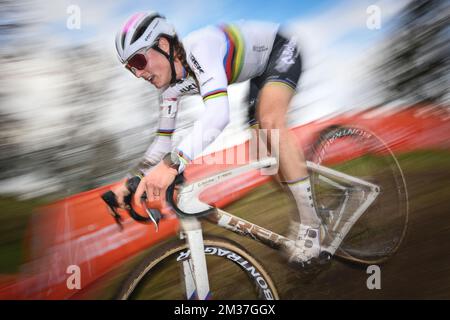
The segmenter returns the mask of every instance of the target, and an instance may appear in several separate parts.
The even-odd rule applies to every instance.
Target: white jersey
[[[279,24],[249,21],[219,26],[211,26],[192,32],[182,41],[186,54],[187,63],[196,76],[198,84],[191,76],[169,87],[163,92],[160,113],[158,136],[153,144],[147,151],[146,159],[154,163],[159,162],[163,155],[171,150],[171,137],[175,129],[175,122],[179,99],[182,95],[200,94],[205,104],[205,111],[195,124],[193,129],[181,142],[178,147],[180,157],[186,163],[191,161],[203,151],[223,130],[229,121],[229,106],[227,92],[227,86],[233,83],[245,81],[261,75],[265,70],[279,26]]]

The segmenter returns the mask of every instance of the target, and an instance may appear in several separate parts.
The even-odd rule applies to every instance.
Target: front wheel
[[[406,186],[402,171],[393,153],[387,145],[373,133],[363,128],[346,126],[336,126],[324,131],[312,147],[311,161],[321,165],[374,184],[380,187],[380,192],[377,198],[365,211],[353,226],[342,242],[336,255],[351,261],[366,264],[380,263],[384,261],[397,251],[405,235],[408,221],[408,202]],[[327,230],[334,230],[338,223],[342,223],[361,202],[362,198],[367,194],[351,185],[345,186],[334,184],[316,172],[311,172],[311,179],[312,187],[317,210]]]
[[[261,264],[239,245],[229,240],[215,237],[205,237],[204,243],[211,295],[210,299],[257,299],[270,300],[279,299],[278,293],[272,280]],[[135,300],[166,299],[174,300],[181,299],[195,299],[195,293],[188,291],[190,279],[186,275],[185,269],[190,267],[190,254],[187,243],[181,240],[169,242],[153,251],[146,258],[130,275],[123,285],[116,299],[131,299]]]

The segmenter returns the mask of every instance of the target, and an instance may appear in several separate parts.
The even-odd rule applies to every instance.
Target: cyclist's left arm
[[[188,63],[196,75],[199,85],[199,91],[203,99],[205,106],[205,110],[201,117],[195,122],[193,130],[182,140],[178,147],[180,158],[184,165],[192,160],[196,157],[210,144],[214,141],[229,123],[229,104],[227,92],[228,83],[227,78],[223,64],[224,49],[223,44],[223,35],[213,30],[205,31],[190,36],[189,41],[185,44]],[[178,171],[184,170],[183,164]]]

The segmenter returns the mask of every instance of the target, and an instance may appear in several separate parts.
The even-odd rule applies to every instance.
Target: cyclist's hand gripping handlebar
[[[177,186],[182,184],[185,182],[185,178],[183,174],[183,173],[177,175],[173,183],[167,188],[166,193],[166,200],[167,202],[177,214],[178,216],[185,217],[189,216],[192,217],[199,217],[207,215],[214,212],[215,208],[211,207],[211,208],[203,211],[197,212],[189,212],[189,213],[184,211],[178,207],[176,202],[174,199],[174,193]]]
[[[141,200],[144,204],[145,210],[149,217],[142,216],[135,211],[132,206],[132,198],[140,182],[141,178],[136,176],[127,180],[126,185],[129,193],[124,199],[128,213],[134,220],[138,222],[145,223],[150,221],[154,224],[156,231],[158,231],[158,227],[161,217],[161,213],[156,209],[148,208],[145,204],[146,198],[146,193],[142,194]],[[123,219],[117,211],[119,207],[115,194],[111,191],[106,191],[108,192],[103,193],[101,197],[108,206],[109,211],[119,226],[120,230],[123,230],[123,226],[122,223]]]

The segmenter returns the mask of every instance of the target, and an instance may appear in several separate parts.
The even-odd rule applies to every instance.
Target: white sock
[[[309,176],[292,181],[285,182],[292,193],[296,202],[298,210],[300,217],[300,222],[305,225],[311,226],[313,228],[318,228],[321,224],[320,220],[317,215],[312,197],[311,186]]]

